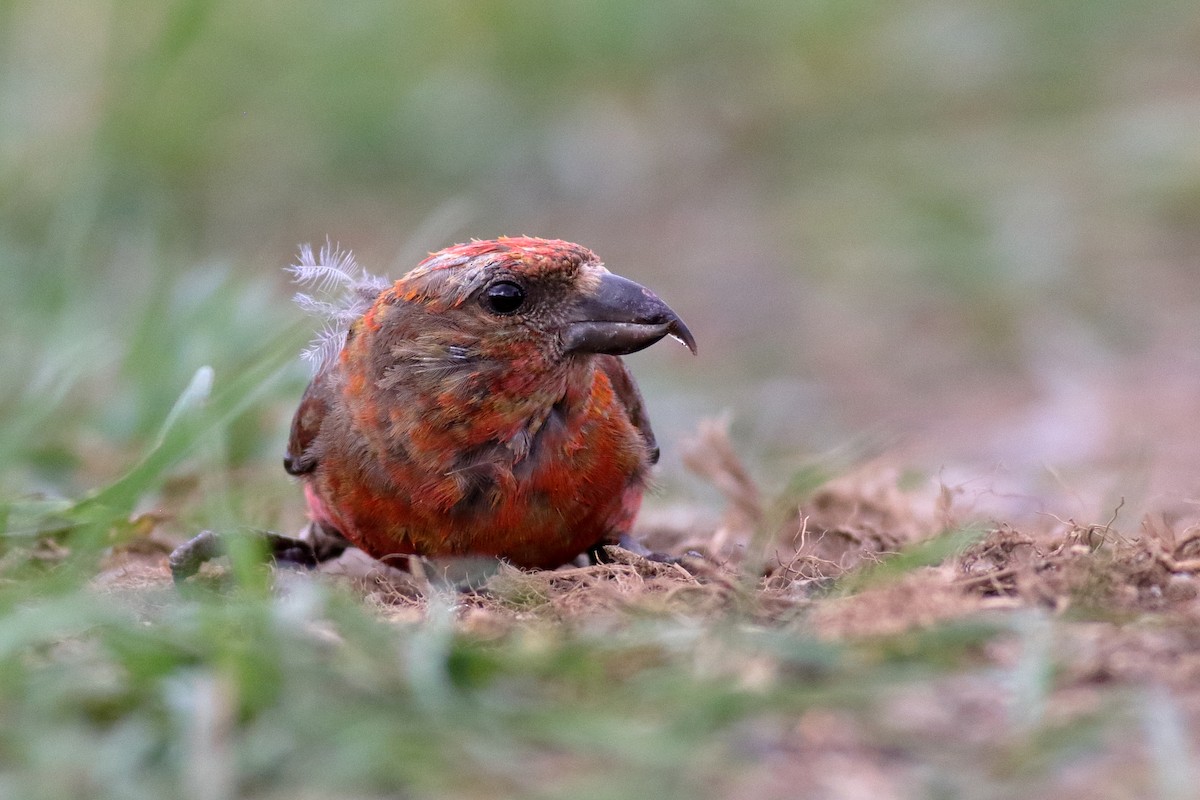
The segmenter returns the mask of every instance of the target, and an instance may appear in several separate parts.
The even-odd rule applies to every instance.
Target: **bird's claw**
[[[274,562],[293,564],[311,568],[340,555],[348,544],[343,539],[311,524],[298,536],[289,536],[270,531],[252,531],[248,535],[259,538],[264,544],[266,552]],[[204,564],[225,554],[227,549],[224,535],[208,530],[204,530],[172,551],[167,560],[175,583],[179,584],[197,573]]]
[[[204,530],[172,551],[167,559],[174,581],[177,585],[198,572],[203,564],[225,553],[224,544],[214,531]]]

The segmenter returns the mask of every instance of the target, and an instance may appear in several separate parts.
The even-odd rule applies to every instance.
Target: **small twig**
[[[1111,517],[1105,525],[1104,525],[1102,530],[1105,536],[1109,533],[1112,525],[1118,517],[1120,511],[1125,504],[1125,498],[1123,495],[1114,510]]]
[[[1005,567],[982,575],[972,576],[966,576],[957,580],[957,584],[966,588],[972,588],[979,585],[983,585],[990,582],[996,585],[996,588],[1001,588],[997,582],[1002,579],[1015,577],[1019,571],[1017,567]]]

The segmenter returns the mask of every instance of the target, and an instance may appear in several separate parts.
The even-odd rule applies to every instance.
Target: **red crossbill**
[[[302,480],[312,521],[384,561],[412,555],[436,557],[493,556],[530,568],[551,568],[628,534],[639,508],[650,467],[658,460],[658,450],[640,393],[621,358],[672,334],[695,352],[694,338],[682,320],[650,290],[608,271],[590,250],[570,242],[529,238],[502,238],[457,245],[433,254],[377,296],[350,325],[339,353],[320,368],[304,394],[292,426],[284,468]]]

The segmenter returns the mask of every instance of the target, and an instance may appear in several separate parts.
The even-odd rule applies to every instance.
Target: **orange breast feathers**
[[[554,567],[630,531],[658,450],[638,389],[620,357],[672,335],[694,350],[694,339],[679,317],[650,291],[605,269],[589,250],[565,242],[533,239],[501,239],[458,246],[437,253],[376,297],[347,332],[338,357],[325,364],[310,384],[295,418],[285,466],[304,480],[311,517],[381,560],[409,555],[502,557],[522,567]]]
[[[313,519],[325,520],[369,554],[379,559],[414,554],[434,557],[467,556],[498,556],[523,567],[554,567],[591,547],[628,533],[641,502],[644,483],[651,464],[649,447],[616,394],[606,373],[598,368],[592,372],[589,389],[551,409],[532,437],[528,452],[518,459],[511,449],[494,447],[467,454],[439,470],[425,471],[416,460],[385,456],[376,464],[367,464],[336,448],[326,452],[309,486],[308,498]]]

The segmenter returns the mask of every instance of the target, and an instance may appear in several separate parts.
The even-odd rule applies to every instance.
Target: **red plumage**
[[[657,458],[657,447],[637,387],[620,357],[672,334],[694,349],[693,337],[679,318],[649,290],[607,271],[591,251],[569,242],[528,238],[504,238],[457,245],[434,254],[374,298],[365,312],[352,322],[338,357],[322,366],[307,389],[294,419],[285,466],[302,479],[313,522],[339,533],[377,559],[402,556],[496,556],[524,567],[554,567],[628,532],[639,508],[649,468]]]

